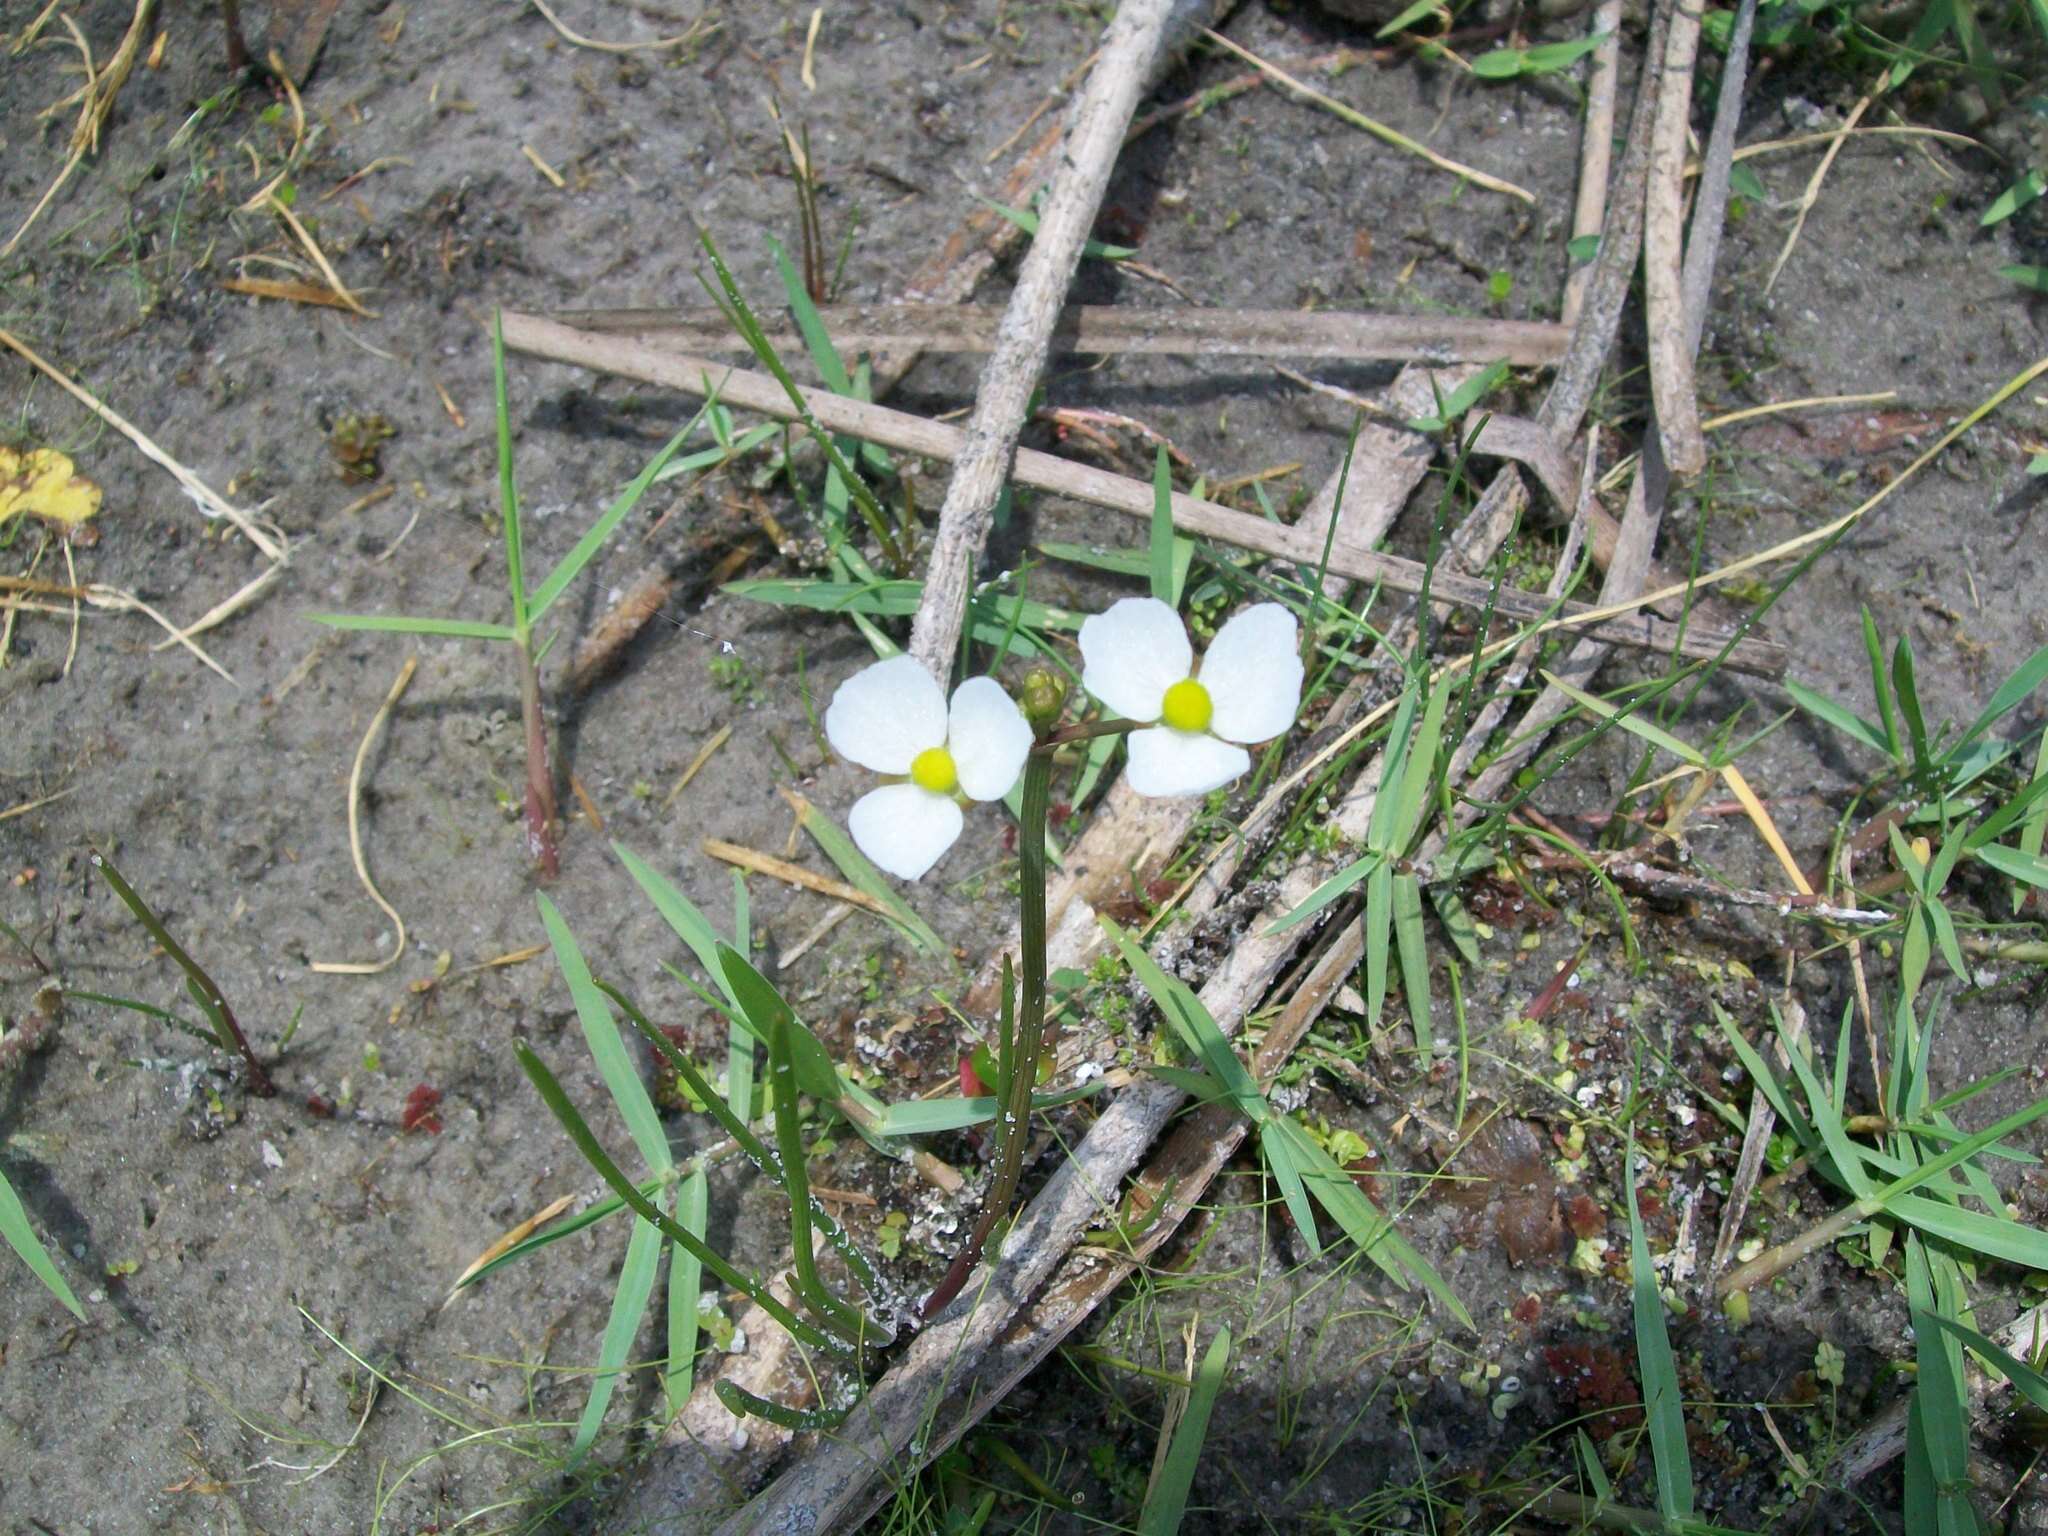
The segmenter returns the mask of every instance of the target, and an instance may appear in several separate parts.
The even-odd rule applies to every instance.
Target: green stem
[[[779,1015],[771,1028],[770,1061],[774,1113],[783,1186],[790,1206],[795,1291],[827,1325],[858,1347],[862,1332],[862,1320],[856,1311],[827,1291],[815,1264],[806,1161],[798,1110],[798,1089],[790,1040],[790,1019]]]
[[[1024,1153],[1029,1140],[1031,1099],[1045,1043],[1046,997],[1046,823],[1053,764],[1050,739],[1034,748],[1026,763],[1019,820],[1021,947],[1021,999],[997,1126],[998,1147],[996,1167],[980,1217],[968,1241],[922,1309],[924,1317],[934,1317],[960,1292],[996,1225],[1007,1216],[1022,1175]]]
[[[556,841],[557,811],[537,669],[532,654],[530,634],[522,632],[516,642],[526,753],[526,777],[524,807],[528,848],[544,879],[553,879],[560,871]]]
[[[223,1050],[239,1053],[245,1065],[249,1090],[262,1098],[275,1095],[276,1086],[254,1052],[218,985],[176,940],[153,911],[105,856],[94,852],[90,861],[155,941],[185,972],[188,991],[214,1024],[214,1042]]]

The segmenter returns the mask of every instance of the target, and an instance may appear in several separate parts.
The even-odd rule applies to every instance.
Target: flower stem
[[[997,1224],[1007,1216],[1022,1176],[1024,1153],[1029,1140],[1031,1099],[1045,1045],[1046,987],[1046,823],[1053,763],[1049,736],[1026,759],[1019,823],[1021,947],[1021,996],[996,1124],[998,1150],[995,1170],[981,1213],[969,1239],[923,1307],[923,1317],[934,1317],[960,1292]],[[1007,984],[1002,1007],[1011,1007]]]

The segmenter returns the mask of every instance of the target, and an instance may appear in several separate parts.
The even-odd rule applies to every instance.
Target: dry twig
[[[966,594],[1008,474],[1017,439],[1050,348],[1051,334],[1135,106],[1165,36],[1169,0],[1125,0],[1105,34],[1098,60],[1078,98],[1059,173],[1053,179],[976,396],[975,406],[943,501],[908,651],[936,676],[944,678],[957,645]]]

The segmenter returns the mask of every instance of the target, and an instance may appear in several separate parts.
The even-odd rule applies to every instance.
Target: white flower
[[[1141,796],[1202,795],[1244,774],[1251,764],[1244,746],[1274,737],[1288,729],[1299,706],[1303,675],[1294,616],[1278,603],[1257,604],[1232,617],[1218,632],[1196,677],[1192,650],[1182,621],[1169,605],[1150,597],[1124,599],[1084,621],[1078,639],[1084,661],[1083,688],[1119,715],[1154,726],[1129,735],[1129,782]]]
[[[959,837],[964,819],[955,794],[977,801],[1001,800],[1018,780],[1034,737],[1017,706],[994,680],[985,676],[967,680],[953,693],[950,710],[939,685],[919,661],[901,655],[870,665],[839,686],[823,721],[830,745],[839,755],[877,772],[907,779],[870,792],[853,806],[847,825],[857,845],[877,866],[905,880],[916,880],[926,873]]]

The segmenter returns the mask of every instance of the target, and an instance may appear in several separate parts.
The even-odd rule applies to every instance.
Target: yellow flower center
[[[1200,733],[1207,730],[1213,714],[1213,705],[1207,689],[1195,679],[1189,678],[1174,684],[1166,692],[1162,707],[1162,722],[1170,728],[1187,733]]]
[[[954,759],[944,746],[927,748],[915,757],[910,770],[910,779],[920,787],[935,794],[950,795],[958,786],[958,774]]]

